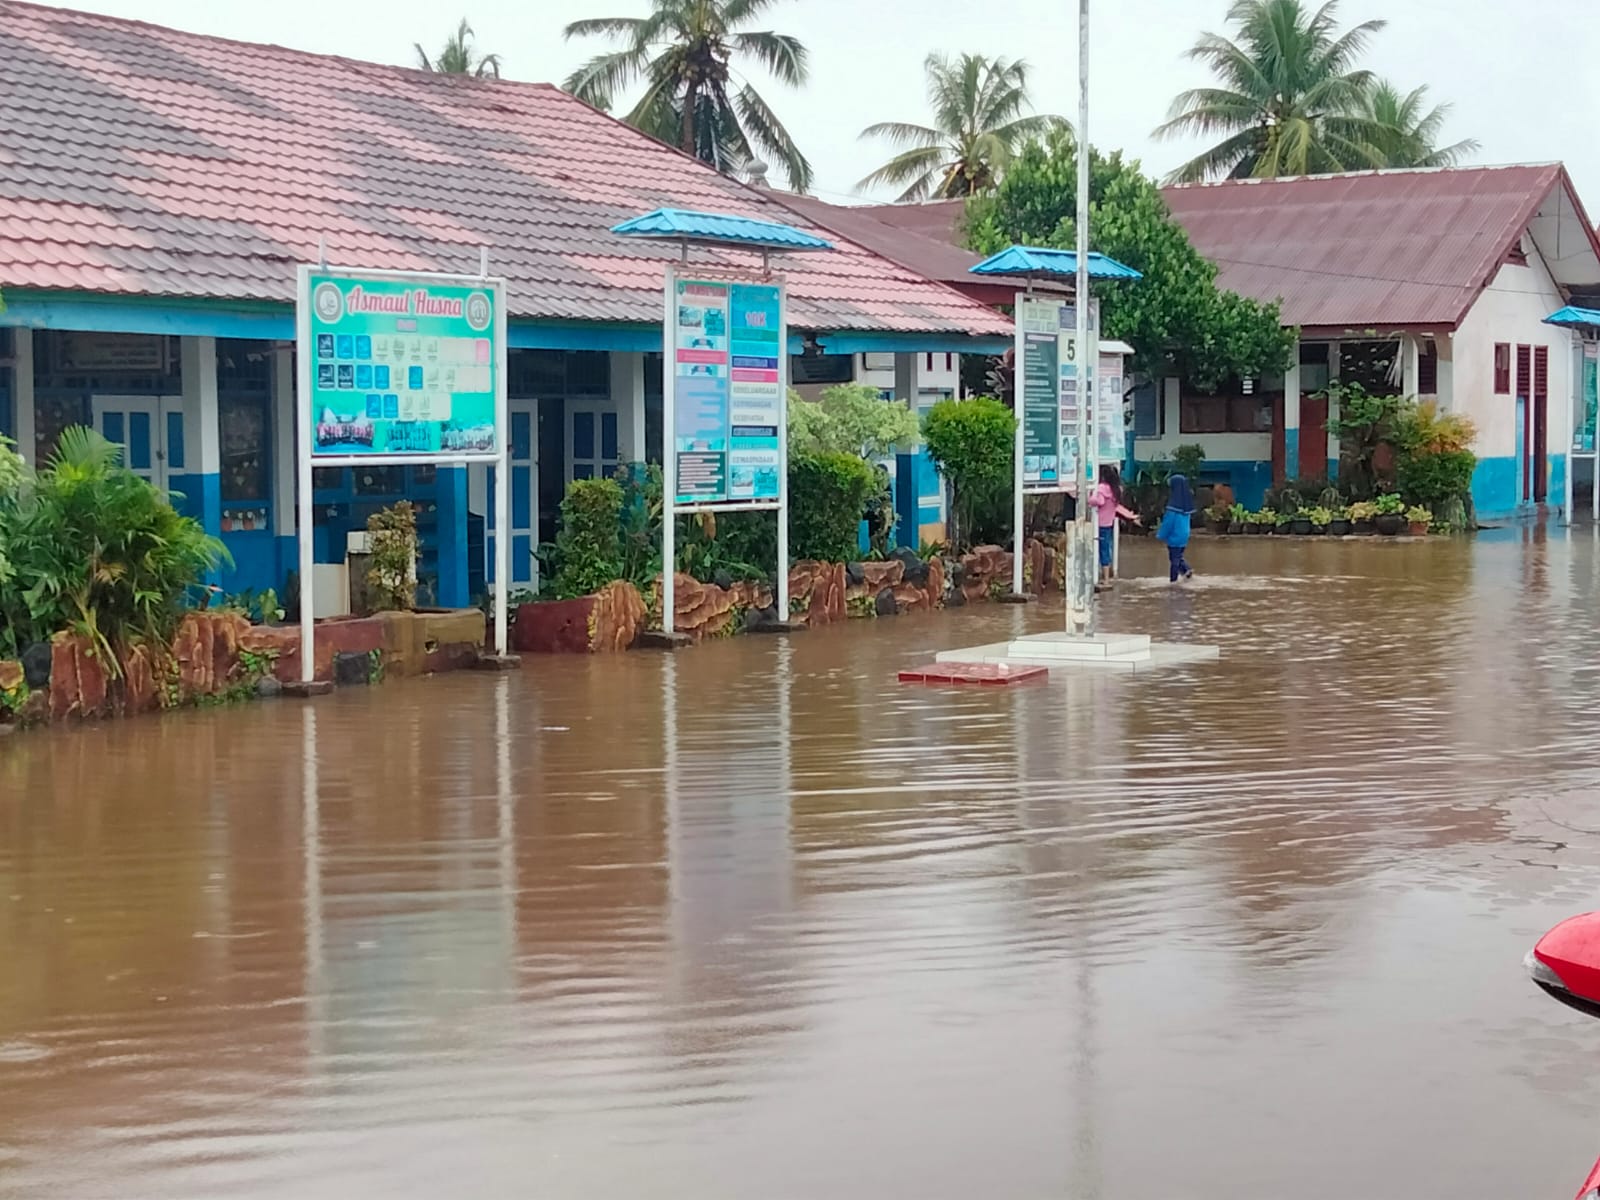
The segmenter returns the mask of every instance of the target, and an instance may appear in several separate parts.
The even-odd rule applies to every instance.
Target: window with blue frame
[[[271,344],[266,342],[224,339],[217,342],[220,495],[222,502],[222,531],[226,533],[269,532],[271,527]]]
[[[49,330],[37,332],[34,339],[35,360],[34,451],[40,463],[54,455],[62,430],[73,425],[87,425],[91,422],[90,401],[93,395],[179,396],[181,389],[179,338],[167,336]]]

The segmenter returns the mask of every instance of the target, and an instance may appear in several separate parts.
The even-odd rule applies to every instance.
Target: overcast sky
[[[922,60],[932,50],[1022,57],[1032,64],[1036,107],[1076,119],[1076,7],[1073,0],[1026,3],[1008,0],[779,0],[766,24],[801,38],[811,51],[811,83],[798,93],[754,77],[816,168],[816,193],[839,202],[853,198],[854,184],[889,156],[889,150],[856,139],[863,126],[879,120],[927,121]],[[1476,137],[1482,144],[1477,163],[1565,160],[1592,217],[1600,220],[1600,5],[1582,0],[1342,0],[1341,19],[1388,18],[1366,61],[1407,88],[1426,82],[1435,100],[1454,102],[1446,138]],[[412,64],[414,41],[434,51],[464,14],[484,50],[501,54],[507,78],[558,82],[600,44],[562,41],[561,26],[579,17],[644,14],[648,0],[300,0],[243,4],[213,0],[80,0],[66,5],[208,33],[390,63]],[[1207,80],[1183,55],[1201,30],[1222,31],[1228,0],[1092,0],[1091,138],[1096,145],[1125,150],[1158,176],[1189,157],[1196,147],[1150,140],[1174,93]]]

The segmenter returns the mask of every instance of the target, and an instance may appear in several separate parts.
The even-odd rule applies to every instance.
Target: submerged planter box
[[[592,595],[567,600],[530,602],[518,606],[510,638],[514,650],[527,653],[603,653],[624,650],[631,646],[645,625],[645,605],[636,588],[624,581],[616,581]]]

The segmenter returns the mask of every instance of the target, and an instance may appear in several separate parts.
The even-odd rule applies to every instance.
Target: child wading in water
[[[1098,481],[1089,498],[1089,505],[1095,510],[1098,528],[1098,557],[1101,585],[1110,584],[1114,579],[1113,556],[1116,518],[1120,516],[1138,523],[1138,515],[1124,507],[1121,502],[1119,471],[1113,464],[1105,463],[1099,466]]]
[[[1190,539],[1192,514],[1194,507],[1193,493],[1186,477],[1180,473],[1169,478],[1169,500],[1156,537],[1167,546],[1169,555],[1169,581],[1174,583],[1192,578],[1193,573],[1185,558],[1185,551]]]

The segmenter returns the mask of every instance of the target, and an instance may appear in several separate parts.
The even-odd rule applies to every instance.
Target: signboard
[[[1126,453],[1126,420],[1123,396],[1123,357],[1119,354],[1099,353],[1097,373],[1098,396],[1094,417],[1094,453],[1096,465],[1106,462],[1120,465]]]
[[[1580,407],[1574,429],[1574,450],[1584,453],[1596,453],[1597,418],[1600,409],[1600,346],[1590,343],[1583,346]]]
[[[681,508],[736,505],[760,508],[778,507],[785,481],[781,427],[785,419],[783,292],[781,283],[673,277],[670,340],[673,401],[674,505]]]
[[[169,369],[167,337],[158,335],[66,331],[59,334],[55,349],[58,367],[65,372],[96,373],[131,373],[162,374]]]
[[[311,455],[315,458],[374,457],[483,461],[496,459],[501,445],[497,401],[505,352],[499,317],[503,293],[498,280],[309,268],[301,301],[309,317],[309,332],[300,352],[310,356]]]
[[[1079,417],[1080,373],[1087,376],[1083,383],[1083,394],[1087,408],[1089,436],[1087,451],[1089,478],[1093,480],[1096,469],[1096,402],[1093,364],[1097,357],[1098,304],[1091,301],[1087,347],[1078,347],[1076,327],[1077,314],[1074,304],[1061,307],[1062,336],[1061,371],[1061,441],[1060,468],[1064,488],[1075,489],[1079,471],[1079,451],[1077,425]],[[1120,449],[1116,460],[1122,459]]]
[[[1016,360],[1014,390],[1019,399],[1022,448],[1022,485],[1025,492],[1056,491],[1064,484],[1058,467],[1062,441],[1061,377],[1060,364],[1063,331],[1061,315],[1064,308],[1058,299],[1042,299],[1019,294],[1016,300]]]

